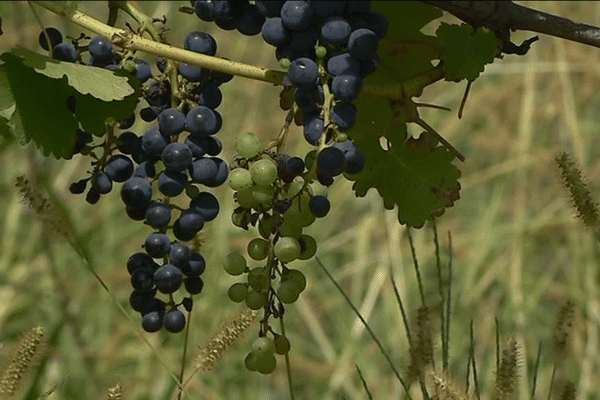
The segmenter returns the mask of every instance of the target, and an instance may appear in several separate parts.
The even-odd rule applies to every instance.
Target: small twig
[[[410,121],[416,123],[420,126],[426,130],[435,137],[458,159],[463,162],[465,161],[465,156],[463,155],[457,150],[445,139],[430,126],[426,122],[420,118],[419,118],[414,121]]]
[[[458,113],[458,118],[461,119],[463,114],[464,107],[466,103],[467,98],[470,91],[471,86],[473,82],[474,81],[468,81],[465,91],[462,98]]]

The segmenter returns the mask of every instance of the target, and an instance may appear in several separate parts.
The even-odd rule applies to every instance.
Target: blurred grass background
[[[461,121],[456,115],[465,84],[440,82],[426,89],[419,101],[449,107],[453,113],[423,108],[420,115],[468,158],[461,168],[461,199],[438,222],[443,264],[448,264],[448,230],[453,236],[453,304],[450,337],[450,369],[456,380],[465,381],[469,346],[469,323],[473,321],[480,392],[490,398],[495,368],[495,316],[502,336],[512,332],[523,348],[517,399],[528,398],[538,343],[543,343],[536,398],[547,398],[553,366],[551,352],[553,329],[560,306],[569,296],[577,302],[577,314],[572,351],[557,372],[555,388],[567,379],[574,381],[579,399],[600,399],[600,314],[598,244],[575,217],[553,159],[558,152],[568,151],[586,173],[593,193],[600,194],[600,144],[597,121],[600,102],[600,51],[590,47],[542,35],[526,56],[506,56],[492,64],[472,87]],[[45,230],[32,212],[23,205],[12,179],[24,173],[66,203],[71,217],[93,251],[93,266],[127,310],[130,285],[125,263],[130,254],[139,250],[151,228],[128,219],[116,189],[93,207],[67,190],[70,183],[84,176],[90,161],[78,155],[68,162],[45,159],[32,145],[22,146],[3,138],[0,151],[0,361],[7,355],[21,334],[35,325],[44,324],[49,340],[47,351],[21,393],[35,398],[58,384],[56,391],[47,398],[74,399],[103,399],[107,388],[121,381],[127,399],[172,399],[176,390],[170,373],[180,371],[183,335],[145,334],[156,353],[140,338],[139,316],[132,311],[133,325],[122,314],[70,247]],[[330,214],[307,229],[319,244],[318,256],[338,280],[374,330],[400,370],[405,372],[409,361],[407,340],[388,274],[391,270],[410,315],[421,305],[405,230],[372,190],[365,198],[354,199],[349,181],[338,180],[328,192],[333,206]],[[292,344],[291,361],[296,399],[366,399],[354,363],[360,368],[375,399],[404,399],[403,390],[364,328],[313,260],[296,265],[308,278],[308,286],[298,302],[286,309],[286,331]],[[227,299],[227,288],[237,280],[223,273],[220,262],[233,248],[242,251],[255,233],[238,230],[229,223],[234,204],[229,188],[214,189],[223,206],[218,218],[204,227],[202,251],[207,260],[204,292],[195,298],[190,339],[191,356],[229,316],[241,309]],[[212,372],[196,375],[187,388],[188,399],[287,399],[288,395],[283,358],[279,357],[277,370],[269,377],[247,371],[242,362],[258,329],[254,327]],[[238,78],[223,86],[224,101],[219,109],[225,122],[219,136],[224,143],[223,159],[231,160],[233,139],[243,131],[257,132],[264,144],[276,135],[286,114],[278,108],[278,87]],[[219,46],[218,56],[276,69],[274,50],[258,37],[247,38],[179,13],[172,2],[135,2],[153,17],[167,16],[168,40],[179,46],[188,31],[198,28],[214,34]],[[44,52],[36,42],[40,30],[26,2],[1,2],[2,34],[0,48],[3,53],[18,45]],[[432,230],[427,226],[413,233],[429,305],[435,308],[438,298]],[[519,3],[592,25],[600,26],[600,2],[545,2]],[[82,30],[34,5],[46,26],[53,26],[75,38]],[[288,153],[303,156],[310,149],[295,126],[287,147]],[[80,9],[105,22],[108,12],[105,2],[84,2]],[[517,31],[512,38],[516,44],[534,34]],[[138,120],[133,130],[144,132],[146,124]],[[422,130],[411,126],[409,131],[417,136]],[[412,398],[421,398],[414,384]],[[424,29],[433,32],[439,21]],[[442,354],[439,339],[435,355]],[[437,333],[440,320],[432,320]]]

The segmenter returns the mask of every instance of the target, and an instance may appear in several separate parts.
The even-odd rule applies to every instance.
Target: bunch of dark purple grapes
[[[362,87],[363,78],[375,71],[380,62],[377,52],[379,41],[387,34],[388,26],[386,18],[381,14],[371,10],[371,1],[257,1],[252,4],[246,1],[215,1],[200,0],[192,2],[198,18],[207,21],[213,21],[220,27],[227,30],[236,29],[247,36],[261,33],[266,42],[276,47],[276,56],[282,66],[288,68],[288,77],[292,87],[283,90],[282,96],[291,94],[291,101],[281,101],[282,109],[290,109],[295,101],[298,108],[294,121],[303,127],[306,142],[320,147],[321,164],[328,168],[318,168],[317,180],[325,186],[332,185],[334,177],[342,173],[351,175],[360,172],[364,166],[365,157],[344,132],[352,128],[356,121],[357,110],[353,102],[358,96]],[[325,153],[323,146],[334,142],[338,144],[328,147]]]
[[[141,313],[143,330],[154,332],[164,327],[169,332],[180,332],[185,328],[186,318],[180,307],[190,311],[192,306],[192,295],[199,294],[204,286],[201,276],[205,268],[205,258],[184,242],[194,239],[205,223],[214,219],[219,211],[219,202],[213,194],[201,190],[200,185],[210,188],[220,186],[227,180],[229,169],[227,163],[216,156],[221,152],[222,144],[214,135],[221,129],[222,118],[216,110],[222,99],[219,85],[230,80],[231,76],[182,63],[178,65],[177,82],[170,82],[166,61],[158,59],[157,66],[160,73],[154,77],[151,66],[143,60],[123,59],[121,54],[115,51],[111,42],[101,37],[93,37],[89,42],[89,65],[114,70],[124,68],[135,74],[143,84],[143,94],[148,106],[140,110],[140,117],[147,122],[157,121],[141,137],[129,130],[135,122],[135,115],[122,120],[99,137],[103,143],[94,143],[94,136],[79,130],[73,154],[80,153],[94,158],[89,176],[71,184],[70,191],[75,194],[86,192],[86,200],[92,204],[111,191],[115,182],[123,183],[120,192],[128,216],[133,220],[142,221],[154,229],[143,245],[144,251],[133,254],[126,263],[133,289],[130,299],[131,308]],[[195,30],[185,37],[184,49],[212,56],[216,54],[216,42],[211,35]],[[81,61],[81,49],[74,45],[59,47],[63,42],[58,31],[48,28],[47,32],[54,50],[52,56],[64,61]],[[190,199],[187,207],[178,206],[170,200],[184,194]],[[175,301],[174,294],[182,285],[190,296],[179,302]],[[76,107],[77,99],[73,96],[66,104],[73,113]],[[177,98],[172,97],[171,85],[175,85],[180,89]],[[46,36],[40,35],[41,46],[48,49]],[[167,297],[165,301],[157,297],[158,291]]]

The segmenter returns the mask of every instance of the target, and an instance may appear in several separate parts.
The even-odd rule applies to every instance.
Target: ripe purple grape
[[[333,78],[332,83],[332,90],[336,97],[341,101],[350,102],[356,99],[362,87],[362,82],[361,78],[355,75],[338,75]]]
[[[166,204],[157,202],[148,206],[145,213],[145,218],[147,223],[151,226],[155,228],[159,228],[165,226],[170,222],[171,216],[171,211],[170,207]]]
[[[121,191],[121,198],[126,205],[138,208],[144,207],[150,202],[152,195],[152,186],[146,179],[139,177],[133,177],[124,182]]]
[[[102,60],[106,60],[112,58],[113,45],[109,40],[104,38],[100,36],[96,36],[91,39],[89,46],[89,51],[92,56],[98,61]]]
[[[337,148],[333,147],[326,147],[320,151],[317,157],[317,163],[318,171],[324,176],[334,177],[342,173],[344,168],[345,158],[343,152]]]
[[[45,50],[50,50],[48,49],[53,48],[57,45],[60,44],[63,40],[62,34],[56,28],[51,27],[44,29],[49,38],[51,46],[48,46],[48,41],[44,32],[41,32],[39,36],[39,43],[41,47]]]
[[[167,171],[178,172],[183,171],[189,167],[192,163],[192,153],[190,148],[186,144],[179,142],[174,142],[167,145],[162,152],[161,157]]]
[[[345,18],[338,16],[331,16],[324,21],[321,30],[321,35],[324,40],[333,45],[344,46],[346,45],[350,36],[351,32],[351,26]]]
[[[184,48],[194,52],[212,56],[216,54],[217,49],[217,45],[215,40],[212,35],[207,33],[195,30],[195,31],[189,32],[184,41]]]
[[[202,137],[214,134],[218,131],[218,119],[216,116],[214,111],[205,106],[198,106],[189,111],[186,117],[186,124],[188,129],[192,135]]]
[[[371,29],[361,28],[353,31],[348,40],[348,52],[353,56],[359,59],[367,59],[377,52],[378,46],[378,37]]]
[[[184,130],[186,121],[184,114],[176,108],[171,107],[162,111],[158,116],[159,130],[161,134],[166,135],[176,135],[180,133]]]
[[[181,285],[182,281],[182,273],[180,269],[171,264],[165,264],[157,269],[154,273],[154,282],[159,292],[166,294],[170,294],[178,290]]]
[[[185,188],[187,181],[187,176],[185,173],[179,172],[164,171],[160,173],[158,180],[158,188],[161,193],[169,197],[173,197],[177,196],[182,193]]]
[[[330,203],[328,199],[324,196],[320,195],[312,196],[309,202],[309,209],[316,217],[320,218],[326,216],[330,209]]]
[[[152,232],[147,238],[144,244],[144,249],[151,257],[156,258],[161,258],[165,256],[169,253],[171,242],[169,238],[165,233],[159,232]]]
[[[107,162],[104,168],[104,172],[105,172],[109,179],[115,182],[123,182],[130,178],[133,174],[134,166],[132,160],[128,157],[119,153],[118,155],[112,156]]]
[[[289,41],[290,35],[286,28],[283,27],[282,20],[279,16],[268,20],[262,25],[262,36],[265,41],[270,44],[277,47],[285,44]]]
[[[186,322],[185,316],[182,312],[175,308],[173,308],[164,314],[163,318],[162,323],[166,330],[172,333],[176,333],[180,332],[184,329]]]
[[[288,72],[288,76],[291,82],[299,86],[313,86],[317,84],[318,74],[318,69],[316,63],[312,60],[306,57],[302,57],[293,61],[290,65]]]
[[[151,333],[156,332],[162,328],[163,324],[163,315],[158,311],[152,311],[142,316],[142,328],[147,332]]]
[[[60,61],[73,62],[77,60],[78,53],[74,45],[68,42],[63,42],[58,44],[53,48],[52,55],[53,58]]]

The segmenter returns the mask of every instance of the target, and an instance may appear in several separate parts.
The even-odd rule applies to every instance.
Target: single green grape
[[[259,337],[255,339],[252,345],[252,351],[260,357],[260,356],[268,354],[273,354],[275,351],[275,345],[273,340],[265,336],[263,337]]]
[[[291,304],[297,301],[300,293],[295,288],[293,283],[281,281],[277,290],[277,295],[281,302],[285,304]]]
[[[298,225],[297,225],[286,218],[280,228],[280,236],[288,237],[292,237],[296,239],[300,238],[302,234],[302,226]]]
[[[282,355],[283,355],[289,352],[291,345],[289,341],[285,336],[281,335],[277,335],[274,339],[275,354],[276,353]]]
[[[267,269],[264,267],[255,267],[249,272],[248,277],[248,283],[254,290],[259,291],[267,289],[269,284],[270,278]]]
[[[289,185],[289,187],[287,191],[287,197],[293,197],[297,195],[302,189],[304,186],[304,182],[305,184],[304,178],[300,176],[296,176],[293,180]]]
[[[272,373],[275,369],[277,364],[276,358],[274,354],[266,354],[264,355],[257,355],[257,359],[256,366],[259,373],[267,375]]]
[[[240,303],[245,301],[247,297],[248,292],[248,288],[246,284],[242,283],[236,283],[232,285],[231,285],[228,291],[228,295],[229,297],[233,302]]]
[[[194,199],[195,198],[199,195],[200,191],[198,187],[192,184],[188,184],[185,189],[186,194],[190,199]]]
[[[249,186],[237,192],[236,198],[239,205],[245,209],[249,209],[256,208],[259,204],[256,200],[254,196],[254,186]]]
[[[306,260],[312,258],[316,253],[317,248],[317,244],[314,238],[309,235],[303,234],[299,239],[299,243],[301,248],[301,252],[298,259],[302,260]]]
[[[280,237],[278,241],[275,243],[274,250],[274,254],[278,259],[281,263],[288,263],[297,259],[300,253],[300,246],[298,240],[292,237]]]
[[[280,67],[283,69],[288,69],[291,63],[289,59],[287,58],[281,58],[279,61]]]
[[[250,371],[257,371],[257,355],[253,352],[249,352],[251,353],[248,353],[244,360],[246,368]]]
[[[259,205],[271,203],[275,195],[275,190],[272,185],[256,185],[251,187],[253,200]]]
[[[246,260],[242,254],[238,252],[232,252],[226,256],[223,267],[228,274],[235,276],[243,274],[246,270],[247,266]]]
[[[233,190],[238,191],[250,186],[253,184],[251,176],[249,171],[243,168],[236,168],[229,173],[228,180],[228,184]]]
[[[269,242],[261,238],[255,238],[250,241],[247,247],[247,251],[249,256],[253,259],[258,261],[263,260],[268,257],[269,251]]]
[[[246,210],[244,210],[240,212],[233,212],[232,215],[232,223],[235,225],[233,226],[242,227],[244,226],[243,222],[246,215]]]
[[[309,193],[313,196],[318,195],[325,196],[325,198],[328,194],[328,189],[322,185],[318,182],[313,182],[308,185]]]
[[[263,218],[259,221],[258,228],[259,234],[265,239],[269,238],[272,232],[272,228],[275,221],[275,218],[271,215],[267,214],[263,216]]]
[[[327,49],[323,46],[318,46],[316,49],[316,56],[319,58],[324,58],[327,54]]]
[[[259,160],[252,164],[249,171],[251,175],[253,181],[258,185],[270,185],[276,180],[277,176],[277,167],[275,163],[269,159],[265,158]]]
[[[291,224],[300,226],[305,227],[309,226],[315,221],[316,217],[310,211],[309,205],[310,199],[310,194],[304,192],[301,196],[294,198],[292,205],[286,212],[284,215],[284,220]]]
[[[251,133],[243,133],[236,138],[235,144],[235,148],[238,155],[246,159],[250,159],[256,156],[260,153],[262,147],[259,140],[255,134]]]
[[[282,275],[282,281],[290,284],[296,290],[300,293],[306,288],[306,279],[304,275],[301,271],[294,269],[289,269]]]
[[[249,290],[245,301],[247,306],[251,309],[257,310],[265,306],[267,301],[267,295],[255,290]]]

